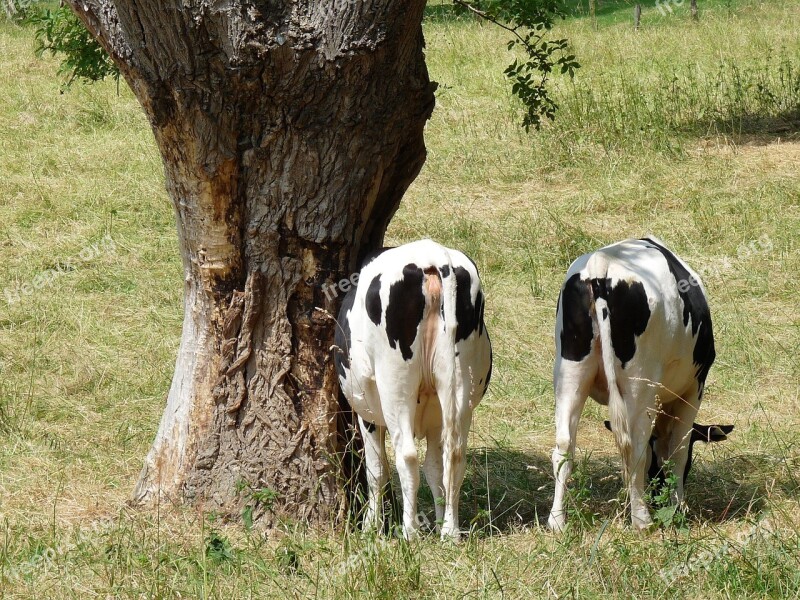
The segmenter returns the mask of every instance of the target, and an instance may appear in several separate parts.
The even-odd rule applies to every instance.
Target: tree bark
[[[352,273],[360,256],[381,245],[388,222],[425,159],[423,127],[432,110],[434,88],[425,68],[421,24],[425,0],[333,0],[329,2],[241,1],[66,0],[115,60],[149,117],[164,163],[167,187],[175,208],[185,279],[185,317],[175,373],[159,429],[133,494],[138,503],[185,498],[222,513],[235,514],[247,503],[268,520],[285,516],[313,521],[326,520],[342,508],[339,479],[342,444],[337,385],[331,358],[338,299],[327,297],[322,288]]]

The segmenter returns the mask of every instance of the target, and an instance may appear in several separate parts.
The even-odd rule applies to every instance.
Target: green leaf
[[[51,10],[37,7],[25,19],[36,27],[34,34],[36,42],[35,53],[40,58],[46,51],[52,55],[62,55],[62,61],[57,73],[67,76],[64,86],[68,88],[76,78],[88,83],[101,80],[109,76],[118,81],[120,74],[119,69],[100,45],[92,36],[75,14],[68,7],[61,7]]]
[[[660,508],[655,511],[655,515],[658,522],[664,525],[671,525],[674,519],[677,509],[677,505],[671,505]]]
[[[246,530],[249,531],[252,529],[253,523],[253,505],[246,505],[242,512],[242,520]]]
[[[522,59],[516,58],[503,72],[511,82],[511,90],[524,106],[523,127],[528,131],[531,127],[540,128],[542,117],[552,120],[558,107],[549,95],[549,76],[558,65],[562,74],[569,73],[570,77],[574,77],[574,70],[581,66],[575,61],[574,55],[558,56],[568,48],[568,40],[564,38],[552,40],[546,39],[556,19],[564,18],[564,8],[559,0],[455,0],[455,4],[472,10],[475,14],[511,32],[513,37],[507,42],[507,49],[521,48],[527,56]]]

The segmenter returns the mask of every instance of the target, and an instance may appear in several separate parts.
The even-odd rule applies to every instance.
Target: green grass
[[[0,598],[479,597],[793,597],[800,593],[800,468],[800,332],[796,288],[800,264],[800,36],[800,5],[790,0],[703,2],[699,24],[690,21],[687,2],[669,17],[644,4],[642,30],[633,33],[628,3],[602,1],[596,26],[576,9],[559,27],[583,65],[574,81],[554,78],[554,92],[561,109],[555,122],[528,136],[518,127],[522,114],[501,72],[510,61],[503,33],[470,19],[454,19],[446,8],[428,7],[427,54],[431,76],[440,83],[436,109],[426,131],[429,159],[389,229],[390,243],[428,236],[464,250],[477,260],[486,287],[488,324],[495,348],[495,373],[489,393],[476,412],[462,503],[462,527],[474,529],[471,538],[457,547],[426,538],[410,544],[356,532],[312,531],[294,522],[268,534],[183,508],[164,508],[157,513],[129,509],[126,503],[163,409],[181,328],[181,276],[172,209],[163,187],[162,166],[146,121],[129,91],[105,82],[60,94],[55,60],[34,58],[31,30],[0,22],[0,385]],[[602,422],[606,410],[589,401],[581,422],[570,531],[558,538],[539,527],[551,501],[553,317],[558,287],[571,259],[604,243],[650,233],[658,235],[704,274],[714,316],[718,354],[699,419],[737,425],[729,442],[698,448],[688,487],[688,532],[666,528],[641,537],[627,528],[618,459]],[[58,272],[11,306],[3,292],[52,272]],[[115,247],[61,267],[110,234]],[[429,494],[422,507],[433,514]]]

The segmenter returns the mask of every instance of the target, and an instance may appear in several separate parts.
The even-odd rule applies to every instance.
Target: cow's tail
[[[615,362],[615,355],[611,335],[611,312],[608,302],[608,280],[606,276],[607,266],[597,264],[588,266],[591,277],[592,294],[594,302],[595,314],[601,345],[601,353],[602,367],[607,381],[609,396],[608,404],[609,410],[609,418],[618,448],[625,462],[629,463],[631,448],[631,444],[627,406],[620,391],[617,378]],[[602,256],[595,254],[598,259]]]
[[[434,277],[438,279],[439,289],[438,301],[430,305],[429,310],[438,317],[439,325],[436,329],[436,335],[433,366],[435,374],[435,385],[442,412],[442,436],[443,456],[446,462],[460,459],[464,432],[462,426],[463,421],[462,410],[457,395],[457,374],[455,349],[457,328],[456,309],[456,278],[448,259],[446,263],[449,270],[446,277],[435,266],[426,271],[426,286],[430,291]],[[445,468],[446,474],[452,480],[443,482],[446,489],[454,489],[455,470]]]

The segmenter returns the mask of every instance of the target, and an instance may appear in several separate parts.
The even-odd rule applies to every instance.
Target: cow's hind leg
[[[407,377],[398,377],[398,370],[387,369],[384,373],[377,373],[376,379],[378,390],[384,410],[384,416],[395,453],[403,500],[403,535],[408,540],[416,535],[419,525],[417,518],[417,495],[419,486],[420,470],[419,459],[415,442],[415,433],[414,428],[416,415],[419,385],[419,381],[412,381]]]
[[[441,538],[451,538],[458,541],[460,537],[459,519],[460,490],[465,475],[468,443],[468,436],[471,424],[472,414],[472,409],[468,406],[462,406],[456,418],[459,419],[460,437],[455,441],[456,445],[448,452],[444,450],[442,454],[443,460],[444,513],[441,534]]]
[[[385,448],[385,436],[386,428],[365,422],[361,417],[358,418],[364,444],[368,489],[368,503],[365,523],[367,527],[374,527],[378,532],[382,530],[384,513],[383,508],[383,499],[389,480],[389,468]]]
[[[650,383],[656,378],[643,378],[631,382],[629,391],[623,395],[627,414],[627,431],[614,431],[616,441],[622,457],[624,476],[628,488],[633,528],[641,530],[647,528],[653,523],[645,498],[646,480],[648,464],[652,451],[649,443],[656,415],[656,395]]]
[[[672,493],[672,501],[680,507],[684,501],[684,488],[686,468],[689,457],[691,435],[693,426],[700,404],[700,397],[696,388],[682,398],[676,398],[668,409],[674,420],[671,434],[669,439],[668,456],[663,458],[670,460],[676,477],[675,487]]]
[[[564,504],[567,488],[567,483],[571,475],[578,423],[592,382],[597,370],[597,361],[590,356],[580,362],[568,361],[558,356],[554,370],[556,443],[552,456],[552,460],[555,482],[555,490],[553,503],[548,520],[548,525],[552,530],[562,531],[566,523],[566,511]]]
[[[442,432],[441,427],[436,427],[428,431],[426,435],[427,443],[425,460],[423,464],[423,470],[432,493],[435,507],[437,530],[441,530],[441,525],[444,518],[444,503],[442,442],[441,438]],[[438,403],[438,399],[434,398],[433,401]]]
[[[653,417],[650,411],[646,410],[635,411],[630,421],[630,445],[627,452],[623,451],[623,459],[629,493],[632,523],[635,529],[645,529],[651,525],[652,519],[645,499],[646,481],[648,462],[652,452],[649,442],[652,429]]]
[[[472,421],[473,406],[470,400],[476,396],[473,386],[475,385],[473,365],[463,357],[467,352],[472,353],[473,349],[468,346],[461,346],[460,358],[456,362],[456,369],[453,378],[443,376],[437,382],[437,393],[442,409],[442,465],[444,500],[444,511],[441,532],[442,539],[450,538],[458,541],[461,535],[459,520],[460,491],[466,473],[468,439]],[[443,373],[448,369],[445,365],[438,370]]]
[[[417,496],[419,485],[419,460],[412,429],[404,427],[391,433],[396,455],[398,473],[400,480],[403,498],[403,534],[406,539],[410,539],[416,536],[419,526],[417,518]]]

